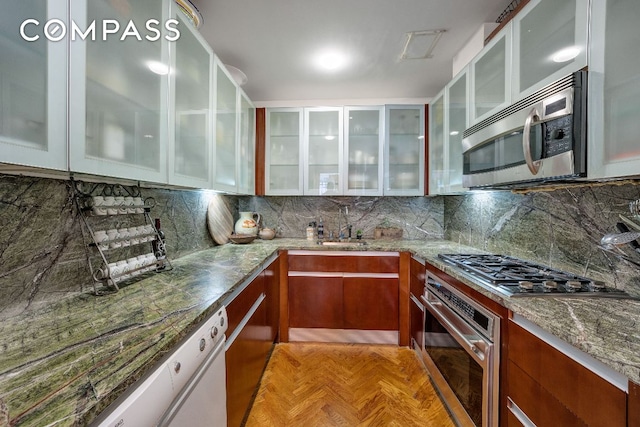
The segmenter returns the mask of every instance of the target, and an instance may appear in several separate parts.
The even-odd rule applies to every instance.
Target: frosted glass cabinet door
[[[174,14],[180,23],[181,33],[180,37],[175,43],[174,67],[171,75],[173,80],[173,128],[174,140],[173,155],[169,157],[170,172],[170,183],[201,188],[211,188],[212,168],[212,125],[211,102],[212,66],[213,54],[208,46],[181,11]]]
[[[590,45],[589,92],[588,118],[589,122],[589,149],[588,177],[593,179],[640,175],[640,122],[639,118],[640,106],[640,56],[634,53],[638,51],[638,16],[640,16],[640,3],[636,0],[594,0],[592,4],[592,41]]]
[[[305,144],[304,195],[337,195],[342,194],[343,158],[343,108],[305,108],[305,128],[304,137]]]
[[[445,191],[448,193],[463,192],[462,182],[463,164],[462,146],[463,132],[468,128],[468,73],[465,71],[459,75],[447,85],[446,92],[447,124],[445,137],[447,141],[446,147],[446,182]]]
[[[471,97],[471,125],[475,124],[506,107],[511,101],[511,53],[512,31],[512,22],[509,22],[484,48],[482,52],[472,60],[471,65],[472,74]]]
[[[384,179],[384,194],[402,196],[424,196],[424,160],[425,154],[424,125],[424,105],[386,105],[385,110],[385,125],[386,133]]]
[[[238,99],[237,88],[233,79],[227,72],[216,56],[216,127],[214,165],[214,189],[219,190],[237,192],[237,186],[237,144],[236,140],[238,128],[236,120],[238,112]]]
[[[239,89],[240,99],[240,128],[238,156],[238,192],[244,194],[255,194],[255,107],[243,91]]]
[[[587,65],[588,7],[589,0],[531,0],[516,16],[513,21],[513,72],[513,101],[526,97],[541,88]]]
[[[119,2],[85,0],[71,2],[71,18],[81,28],[87,28],[88,23],[115,19],[119,22],[120,32],[109,36],[103,41],[101,26],[97,25],[95,42],[90,37],[85,41],[79,37],[71,41],[70,84],[70,168],[74,171],[154,182],[167,182],[168,112],[169,70],[168,42],[163,36],[156,41],[150,41],[143,37],[141,42],[134,37],[121,38],[129,22],[133,21],[137,28],[144,29],[147,21],[152,18],[164,23],[169,17],[169,3],[165,1],[141,0],[127,3],[128,7],[123,8]]]
[[[275,108],[266,110],[266,156],[265,179],[265,194],[270,195],[303,195],[303,170],[302,166],[303,156],[302,143],[303,127],[303,110],[299,108]]]
[[[384,134],[383,123],[384,118],[383,107],[345,107],[344,111],[346,131],[345,149],[346,165],[345,189],[344,194],[353,195],[382,195],[383,160],[383,138]]]
[[[59,19],[67,23],[67,2],[63,0],[23,0],[19,1],[4,2],[0,26],[0,162],[63,170],[67,170],[67,120],[66,107],[67,91],[66,74],[68,59],[67,50],[65,41],[53,42],[46,39],[43,33],[43,25],[50,19]],[[24,32],[27,37],[39,37],[34,41],[27,41],[20,36],[20,25],[27,19],[37,19],[41,25],[27,25]]]
[[[445,91],[443,90],[440,94],[436,96],[430,105],[429,111],[430,115],[429,161],[429,194],[443,194],[446,183],[445,168],[445,150],[446,146],[445,129],[446,124],[445,113]]]

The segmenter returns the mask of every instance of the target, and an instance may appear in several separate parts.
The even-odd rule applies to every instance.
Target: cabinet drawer
[[[517,373],[521,371],[554,398],[579,418],[586,421],[591,425],[614,426],[626,426],[626,393],[553,347],[511,321],[509,327],[509,368]],[[514,380],[512,388],[512,375],[510,371],[509,378],[509,394],[523,391],[523,386]],[[522,405],[527,404],[521,399],[515,402],[524,412],[529,413]],[[545,408],[538,401],[537,406]],[[535,395],[532,402],[536,402]],[[593,396],[597,396],[596,403]]]
[[[410,270],[410,291],[413,295],[418,296],[422,295],[424,291],[424,287],[426,274],[426,269],[425,265],[412,258],[411,257]]]
[[[328,252],[306,251],[289,251],[288,262],[290,271],[342,272],[351,273],[399,273],[399,253],[381,252],[358,252],[334,251]]]
[[[265,292],[264,277],[261,273],[234,299],[230,303],[226,304],[228,319],[228,329],[226,334],[229,338],[238,325],[249,311],[260,295]]]
[[[508,368],[508,394],[511,399],[526,415],[533,423],[539,426],[586,426],[588,425],[573,413],[554,396],[519,367],[512,361],[509,361]],[[517,419],[508,417],[508,427],[522,425]],[[515,423],[511,424],[514,419]]]

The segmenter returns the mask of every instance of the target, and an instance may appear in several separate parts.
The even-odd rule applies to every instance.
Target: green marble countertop
[[[174,270],[154,275],[122,288],[120,292],[98,297],[87,294],[78,294],[0,320],[0,426],[17,425],[34,426],[51,425],[62,426],[87,424],[129,386],[151,368],[203,319],[215,311],[230,294],[251,274],[262,269],[266,260],[279,249],[409,251],[448,273],[640,384],[640,301],[590,298],[505,298],[482,287],[438,259],[436,254],[445,252],[480,253],[475,249],[447,241],[370,241],[363,247],[323,247],[302,239],[276,239],[271,241],[255,241],[248,245],[229,244],[186,256],[173,262]]]

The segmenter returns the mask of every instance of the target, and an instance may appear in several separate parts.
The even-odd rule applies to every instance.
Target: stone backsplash
[[[445,238],[457,242],[491,252],[511,255],[604,281],[633,295],[640,296],[640,268],[599,248],[599,242],[604,234],[617,232],[616,223],[621,220],[619,215],[630,217],[629,202],[640,198],[640,185],[634,183],[598,185],[572,186],[552,191],[542,191],[519,194],[506,191],[490,192],[478,192],[457,196],[444,197]],[[640,264],[640,255],[626,245],[618,250]]]
[[[297,238],[305,238],[305,230],[310,222],[322,219],[326,238],[332,230],[337,238],[339,220],[343,228],[345,223],[344,215],[339,219],[339,211],[347,207],[348,213],[347,220],[352,226],[353,238],[358,228],[362,230],[364,239],[373,238],[376,226],[387,226],[403,228],[403,239],[442,239],[444,234],[443,197],[409,197],[270,197],[239,197],[239,211],[253,211],[261,214],[263,227],[275,228],[278,237]]]
[[[89,291],[93,289],[82,232],[81,220],[73,200],[73,188],[70,181],[5,175],[0,175],[0,276],[0,318],[6,317],[33,305],[62,297],[70,293]],[[206,226],[206,210],[211,193],[202,191],[166,190],[142,188],[142,196],[154,198],[156,205],[151,212],[151,218],[160,218],[165,233],[169,257],[174,259],[195,251],[211,247],[215,244],[209,235]],[[123,224],[119,218],[117,227]]]

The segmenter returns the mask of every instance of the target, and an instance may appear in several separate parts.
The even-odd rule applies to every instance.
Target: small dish
[[[232,234],[228,237],[230,241],[236,244],[247,244],[252,242],[257,237],[256,235],[244,234]]]

